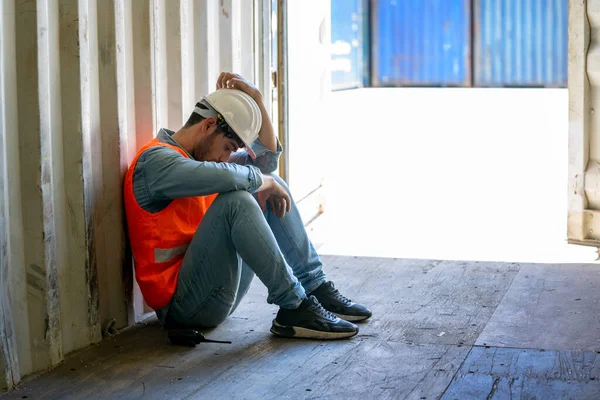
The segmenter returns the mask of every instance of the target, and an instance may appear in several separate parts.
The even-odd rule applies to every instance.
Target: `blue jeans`
[[[308,237],[296,205],[292,200],[291,211],[282,219],[272,213],[270,207],[263,213],[254,197],[246,191],[236,191],[221,194],[215,199],[202,220],[186,253],[178,278],[176,291],[169,305],[157,311],[157,315],[163,324],[199,327],[214,327],[223,322],[237,307],[248,290],[255,274],[268,289],[267,302],[285,308],[297,308],[305,296],[327,280],[320,259]],[[285,182],[276,176],[272,176],[281,184],[289,191]]]

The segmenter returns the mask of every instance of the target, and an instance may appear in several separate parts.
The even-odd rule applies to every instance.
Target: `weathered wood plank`
[[[496,348],[474,347],[455,378],[442,398],[447,399],[569,399],[598,399],[600,395],[600,355],[594,352],[566,351],[543,351],[531,349]]]
[[[381,339],[423,344],[473,344],[498,305],[519,269],[519,264],[511,263],[496,263],[406,260],[340,257],[335,259],[334,273],[339,274],[344,290],[355,294],[357,298],[372,306],[376,318],[369,322],[369,329]],[[344,271],[362,271],[357,278],[344,278]]]
[[[472,347],[468,346],[456,345],[458,346],[448,346],[446,350],[434,365],[430,369],[427,373],[414,387],[410,393],[406,396],[406,400],[420,400],[427,399],[432,400],[440,398],[450,383],[464,361]]]
[[[554,265],[524,264],[500,305],[477,341],[477,345],[549,349],[577,349],[587,351],[600,351],[600,268],[594,264],[572,264]]]
[[[368,398],[387,399],[406,398],[420,382],[427,381],[431,370],[440,368],[439,363],[453,346],[439,345],[420,345],[367,339],[354,349],[337,357],[332,357],[297,371],[292,371],[286,379],[270,387],[271,391],[264,398],[273,399],[286,398],[290,399],[305,398],[334,399],[364,399]],[[468,352],[464,350],[457,366],[445,380],[445,384],[439,393],[448,385],[454,373]]]

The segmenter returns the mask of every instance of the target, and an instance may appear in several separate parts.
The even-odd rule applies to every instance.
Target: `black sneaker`
[[[367,307],[353,302],[344,296],[337,290],[332,282],[329,281],[322,284],[310,294],[315,296],[325,309],[335,314],[342,319],[353,322],[366,320],[372,316],[372,312]]]
[[[276,335],[284,337],[319,339],[338,339],[352,337],[358,333],[358,326],[337,317],[322,307],[318,301],[313,295],[303,300],[303,301],[297,309],[285,309],[281,308],[273,321],[271,332]]]

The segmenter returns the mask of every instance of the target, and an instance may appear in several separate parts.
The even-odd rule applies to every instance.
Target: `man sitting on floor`
[[[280,307],[270,331],[279,336],[324,339],[351,337],[358,333],[358,327],[352,323],[370,318],[372,312],[344,297],[325,276],[320,259],[308,237],[296,206],[284,181],[272,173],[276,170],[282,148],[275,135],[259,90],[237,74],[221,73],[217,83],[217,90],[199,101],[184,127],[175,132],[162,128],[155,139],[141,148],[126,174],[124,192],[128,228],[135,264],[136,277],[147,304],[155,310],[160,321],[165,327],[214,327],[223,322],[236,308],[246,293],[255,273],[268,289],[267,301]]]

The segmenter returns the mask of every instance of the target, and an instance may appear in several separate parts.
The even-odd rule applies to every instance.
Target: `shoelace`
[[[313,305],[319,314],[327,319],[334,320],[337,318],[334,314],[325,309],[318,301],[313,301]]]
[[[331,292],[336,298],[337,299],[347,304],[353,303],[352,302],[352,300],[344,296],[335,288],[333,284],[331,284],[330,287]]]

